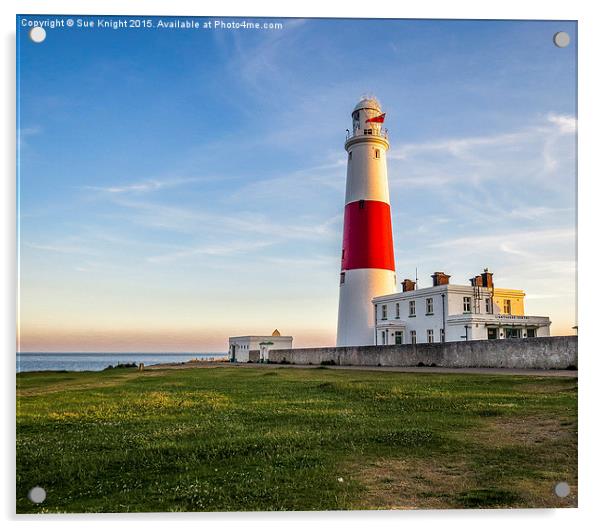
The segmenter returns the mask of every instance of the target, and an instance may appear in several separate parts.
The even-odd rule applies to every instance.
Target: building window
[[[416,313],[416,304],[415,300],[411,300],[410,302],[409,300],[409,316],[411,317],[415,317]]]
[[[433,343],[434,341],[434,336],[433,331],[432,329],[428,329],[427,332],[427,342],[429,343]]]
[[[403,336],[402,331],[395,331],[395,344],[397,345],[401,345],[403,342]]]
[[[368,129],[364,129],[364,135],[367,135],[368,133]]]
[[[353,152],[349,151],[348,158],[350,161],[352,158],[352,153]]]
[[[416,336],[416,332],[417,331],[413,330],[411,332],[411,342],[412,344],[416,344],[417,342]]]
[[[507,299],[505,299],[504,302],[504,313],[510,315],[511,313],[511,300]]]
[[[386,332],[384,331],[381,332],[382,345],[385,345],[386,343]]]
[[[341,272],[340,275],[340,285],[343,285],[345,282],[345,272]]]
[[[488,314],[493,313],[492,308],[491,302],[491,298],[486,298],[485,303],[485,307],[487,315]]]
[[[445,342],[445,331],[444,329],[440,329],[440,342],[443,343]]]
[[[380,149],[375,149],[375,158],[380,158]]]
[[[381,310],[381,319],[383,320],[387,320],[387,305],[385,304],[386,305],[382,305]]]
[[[488,328],[487,331],[487,338],[490,339],[497,339],[497,329],[495,328]]]
[[[426,298],[426,314],[428,315],[432,315],[433,313],[433,298]]]
[[[527,338],[531,338],[536,337],[536,329],[534,328],[529,328],[531,329],[527,329]]]
[[[464,313],[470,313],[471,311],[471,298],[469,297],[464,297],[463,300],[463,309]]]
[[[399,319],[400,317],[400,304],[398,303],[397,302],[395,306],[396,308],[396,319]]]

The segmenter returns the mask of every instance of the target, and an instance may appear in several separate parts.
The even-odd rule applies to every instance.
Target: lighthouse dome
[[[379,101],[374,97],[363,97],[357,104],[354,109],[354,112],[358,110],[367,109],[375,110],[376,111],[381,112],[381,107]]]

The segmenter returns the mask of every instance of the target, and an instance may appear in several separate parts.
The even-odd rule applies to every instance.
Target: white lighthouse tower
[[[337,346],[375,345],[375,316],[372,301],[374,297],[397,292],[386,159],[386,155],[389,145],[386,134],[382,129],[385,116],[378,101],[373,98],[363,98],[355,107],[352,113],[352,131],[348,136],[345,146],[348,157],[341,273],[337,337]]]

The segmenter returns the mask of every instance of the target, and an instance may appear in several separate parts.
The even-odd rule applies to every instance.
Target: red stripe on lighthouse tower
[[[347,204],[345,208],[342,262],[342,270],[369,268],[376,268],[390,270],[395,270],[390,207],[388,203],[371,200],[361,200]]]

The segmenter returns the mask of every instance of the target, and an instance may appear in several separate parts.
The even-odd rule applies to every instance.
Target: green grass
[[[371,372],[323,369],[225,368],[85,373],[24,373],[18,375],[17,426],[17,512],[97,512],[355,509],[359,508],[526,507],[576,506],[577,465],[576,428],[577,420],[576,379],[485,375]],[[27,499],[27,491],[36,484],[47,489],[47,501],[37,506]],[[552,492],[557,481],[567,481],[573,489],[569,498],[557,498]]]

